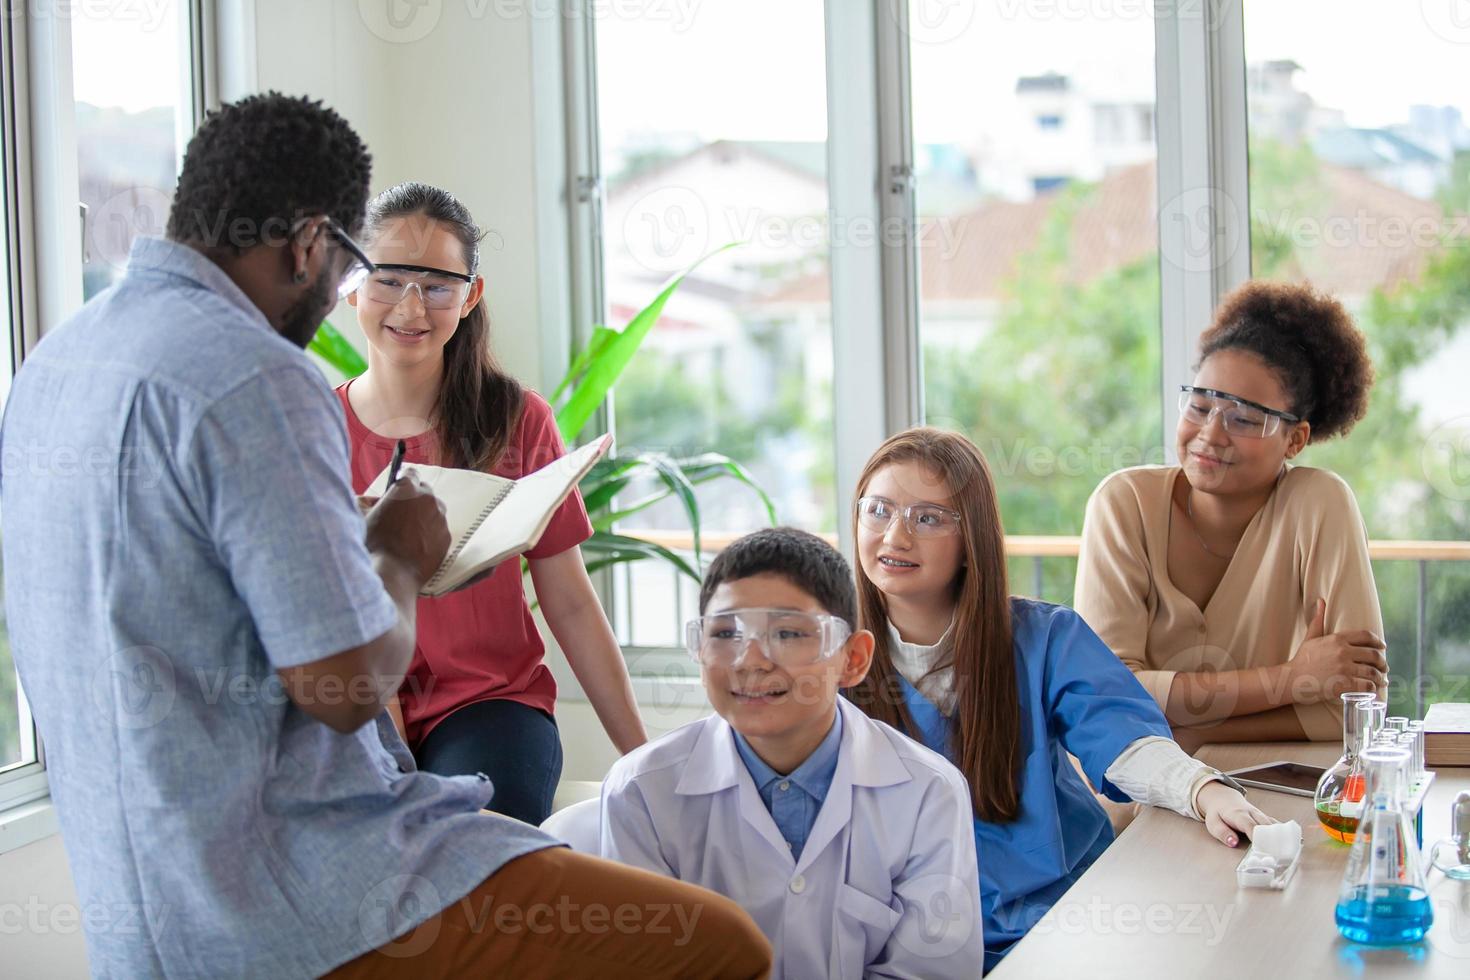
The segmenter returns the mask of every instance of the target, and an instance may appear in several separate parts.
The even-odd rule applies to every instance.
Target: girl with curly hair
[[[1191,750],[1204,742],[1329,740],[1341,737],[1340,695],[1349,691],[1382,692],[1388,679],[1381,611],[1369,560],[1365,527],[1352,492],[1336,474],[1291,463],[1307,445],[1347,433],[1365,413],[1374,372],[1362,336],[1341,303],[1306,286],[1250,281],[1227,296],[1200,341],[1200,361],[1192,384],[1181,386],[1176,440],[1179,465],[1135,467],[1112,474],[1096,489],[1087,507],[1075,592],[1076,608],[1158,701],[1181,744]]]

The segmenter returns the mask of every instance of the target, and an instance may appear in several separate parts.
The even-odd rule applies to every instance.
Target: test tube
[[[1384,723],[1386,730],[1393,731],[1396,735],[1407,730],[1409,721],[1407,717],[1399,716],[1392,716],[1386,718]]]
[[[1412,729],[1402,733],[1398,737],[1398,744],[1410,749],[1412,756],[1412,768],[1411,772],[1413,780],[1421,779],[1425,775],[1423,735],[1422,731]]]
[[[1364,702],[1367,712],[1370,738],[1377,735],[1384,727],[1387,705],[1385,701],[1376,700],[1369,702]]]
[[[1409,759],[1405,767],[1406,784],[1409,788],[1409,801],[1412,803],[1420,782],[1424,777],[1422,762],[1422,742],[1421,731],[1405,731],[1396,738],[1398,746],[1409,751]],[[1419,847],[1423,845],[1423,822],[1422,805],[1415,810],[1414,824]]]
[[[1374,741],[1375,729],[1373,717],[1373,700],[1361,700],[1346,704],[1346,709],[1354,713],[1359,751],[1371,747]]]

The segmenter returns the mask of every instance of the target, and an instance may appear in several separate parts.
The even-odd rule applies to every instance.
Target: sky
[[[820,140],[826,133],[824,20],[821,0],[588,0],[596,10],[603,137],[613,147],[625,133],[680,130],[704,138]],[[1012,97],[1015,77],[1051,70],[1086,74],[1100,85],[1147,93],[1152,87],[1154,43],[1150,0],[909,0],[915,131],[925,141],[970,142],[982,123],[986,101]],[[1372,126],[1403,121],[1411,103],[1453,104],[1470,117],[1470,20],[1455,14],[1463,0],[1218,0],[1226,4],[1243,2],[1248,60],[1292,58],[1305,68],[1298,81],[1320,104],[1345,110],[1350,124]],[[109,3],[76,4],[72,26],[76,99],[134,110],[181,101],[180,0],[113,0]],[[1202,9],[1207,0],[1153,0],[1179,3],[1183,11]]]
[[[821,0],[649,0],[621,4],[608,1],[597,22],[601,119],[605,146],[615,147],[624,133],[685,130],[702,138],[811,140],[825,138],[825,71]],[[973,141],[988,101],[1012,98],[1016,77],[1051,70],[1081,74],[1126,91],[1153,91],[1154,26],[1145,0],[909,0],[915,131],[923,141]],[[1304,67],[1298,83],[1323,105],[1344,110],[1351,125],[1374,126],[1406,121],[1408,105],[1420,103],[1456,105],[1470,118],[1470,23],[1453,19],[1455,0],[1247,0],[1243,13],[1248,61],[1293,58]],[[1172,0],[1184,10],[1201,9],[1206,0]]]
[[[97,106],[121,107],[131,112],[164,105],[179,106],[183,98],[183,70],[187,60],[183,40],[188,34],[181,30],[183,17],[178,0],[113,0],[107,3],[74,3],[71,21],[74,99]]]

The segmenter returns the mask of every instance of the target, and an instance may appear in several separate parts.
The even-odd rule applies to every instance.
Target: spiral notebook
[[[442,564],[420,590],[420,596],[438,597],[446,594],[482,572],[533,548],[546,530],[557,508],[612,445],[610,433],[515,481],[477,471],[406,463],[401,472],[412,472],[444,502],[452,544]],[[384,469],[364,493],[369,497],[381,496],[387,485],[388,468]]]

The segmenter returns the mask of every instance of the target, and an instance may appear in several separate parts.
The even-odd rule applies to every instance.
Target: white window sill
[[[0,812],[0,855],[15,850],[48,837],[59,832],[59,826],[50,796],[21,804]]]
[[[630,677],[636,701],[641,705],[665,706],[705,702],[705,693],[699,677],[673,677],[633,673]],[[557,676],[557,697],[559,701],[587,702],[588,698],[574,677],[567,671],[566,676]]]

